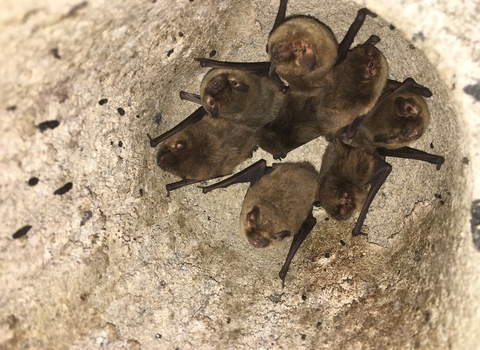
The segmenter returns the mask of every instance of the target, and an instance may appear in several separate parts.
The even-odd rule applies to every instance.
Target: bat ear
[[[220,116],[220,104],[216,99],[211,96],[208,96],[206,99],[206,103],[204,107],[212,116],[212,117],[217,118]]]
[[[309,70],[313,70],[315,68],[316,62],[316,53],[314,49],[309,45],[304,45],[302,49],[301,54],[297,57],[297,61],[300,65]]]
[[[414,99],[412,98],[405,99],[401,97],[397,97],[394,102],[395,112],[396,112],[398,116],[418,116],[419,112],[419,111],[416,105],[417,105]]]
[[[397,138],[392,134],[380,134],[375,136],[374,135],[373,142],[376,143],[382,143],[391,144],[395,142]]]
[[[182,150],[186,147],[186,142],[183,140],[177,140],[170,146],[172,153],[177,153]]]
[[[247,224],[250,229],[255,228],[260,218],[260,211],[258,207],[256,206],[254,206],[252,210],[246,215]]]
[[[382,40],[377,36],[375,35],[371,35],[363,45],[375,45],[379,42]]]
[[[291,233],[288,231],[286,230],[284,230],[273,234],[272,237],[273,240],[277,241],[281,241],[285,238],[291,236]]]
[[[245,84],[243,80],[234,76],[229,76],[228,79],[229,83],[231,88],[234,93],[248,93],[249,91],[249,86]]]

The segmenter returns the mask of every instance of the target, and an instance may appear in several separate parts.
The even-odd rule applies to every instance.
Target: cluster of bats
[[[312,213],[313,206],[322,206],[329,215],[337,220],[346,220],[360,210],[352,235],[359,235],[371,202],[392,169],[384,157],[396,157],[422,160],[440,166],[444,161],[443,157],[427,153],[407,146],[422,136],[430,122],[430,115],[424,99],[432,95],[429,89],[416,83],[411,77],[401,82],[388,79],[388,62],[375,45],[381,40],[373,34],[365,43],[349,49],[367,16],[377,16],[366,8],[359,11],[343,40],[339,43],[329,27],[313,17],[302,15],[286,16],[287,0],[280,0],[280,6],[267,43],[268,62],[223,62],[206,59],[196,59],[202,67],[212,68],[205,76],[200,87],[200,95],[180,91],[181,98],[201,105],[196,111],[171,130],[153,140],[148,134],[152,148],[164,142],[156,157],[158,167],[183,179],[166,186],[168,192],[183,186],[232,174],[235,168],[260,147],[278,160],[286,157],[288,152],[320,136],[328,141],[319,172],[310,162],[275,163],[269,167],[263,159],[224,180],[203,188],[204,193],[238,183],[249,182],[250,186],[244,199],[240,219],[240,231],[247,241],[257,248],[273,247],[288,237],[293,236],[291,247],[279,276],[284,282],[290,263],[296,252],[316,223]]]

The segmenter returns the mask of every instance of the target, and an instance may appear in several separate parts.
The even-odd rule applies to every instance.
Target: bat
[[[286,1],[281,1],[278,13],[272,30],[268,39],[267,48],[271,62],[270,73],[275,72],[288,83],[291,89],[303,90],[318,87],[327,73],[331,72],[333,68],[345,59],[349,49],[356,35],[365,21],[366,15],[377,17],[374,13],[365,8],[359,10],[355,19],[344,38],[339,45],[333,33],[329,27],[314,17],[301,15],[296,15],[285,19]]]
[[[203,79],[200,89],[200,101],[203,107],[215,118],[221,117],[246,126],[257,128],[274,119],[277,114],[284,96],[284,85],[280,79],[272,79],[265,75],[258,75],[247,71],[230,69],[220,69],[211,69]],[[198,103],[197,96],[182,91],[180,97]]]
[[[336,220],[347,220],[355,213],[360,211],[356,224],[352,231],[352,235],[365,235],[361,230],[370,206],[377,193],[392,170],[391,165],[382,158],[386,156],[424,160],[437,165],[437,170],[444,161],[443,157],[438,156],[407,147],[393,150],[387,149],[377,149],[372,152],[366,152],[360,149],[349,146],[337,140],[333,143],[329,143],[323,156],[320,172],[320,186],[322,193],[320,204],[330,216]]]
[[[383,95],[372,110],[367,114],[356,119],[346,128],[340,131],[340,138],[343,142],[352,146],[358,148],[371,152],[377,148],[397,149],[408,145],[419,139],[424,133],[430,122],[430,114],[427,106],[422,96],[428,97],[432,95],[428,89],[416,83],[412,78],[408,78],[402,83],[389,80],[384,90]]]
[[[375,159],[373,154],[356,149],[337,141],[338,142],[329,143],[323,155],[320,173],[320,186],[323,192],[321,200],[321,205],[330,216],[336,220],[346,220],[350,218],[353,213],[360,211],[370,188],[369,181],[373,175],[375,170]]]
[[[250,186],[244,199],[240,216],[240,232],[247,242],[256,248],[268,248],[275,247],[286,238],[295,235],[285,262],[279,275],[283,283],[290,263],[300,246],[316,223],[316,219],[312,216],[312,205],[318,205],[320,199],[319,174],[311,163],[306,162],[294,163],[276,163],[270,167],[266,166],[266,161],[262,159],[240,172],[216,184],[203,188],[203,192],[207,193],[215,189],[224,188],[237,183],[250,182]]]
[[[156,159],[157,164],[161,169],[181,178],[181,181],[166,185],[167,193],[172,190],[197,182],[231,174],[236,166],[251,156],[256,148],[256,137],[254,129],[238,124],[223,118],[214,118],[206,113],[201,120],[184,128],[180,131],[175,133],[166,139],[157,154]]]

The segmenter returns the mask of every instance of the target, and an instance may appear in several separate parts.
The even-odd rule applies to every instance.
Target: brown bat
[[[356,224],[352,232],[353,236],[362,234],[361,229],[371,204],[377,193],[392,170],[391,165],[385,162],[382,156],[390,156],[402,158],[418,159],[437,164],[437,169],[444,161],[443,157],[438,156],[407,147],[395,150],[385,149],[378,149],[371,152],[366,152],[360,149],[349,147],[338,140],[328,145],[323,156],[320,172],[320,186],[322,190],[321,205],[330,216],[337,220],[346,220],[356,212],[360,211]]]
[[[430,122],[430,116],[427,105],[421,95],[428,97],[431,96],[431,92],[426,88],[416,83],[412,78],[408,78],[402,83],[389,80],[384,90],[383,96],[369,113],[356,119],[353,123],[346,128],[340,131],[341,139],[343,142],[352,146],[370,152],[377,148],[382,148],[397,149],[408,145],[419,139],[423,134]]]
[[[179,177],[183,180],[166,186],[168,192],[183,186],[201,181],[231,174],[236,166],[251,156],[256,147],[256,138],[254,129],[233,122],[223,118],[213,118],[205,112],[205,116],[199,121],[186,127],[165,140],[156,157],[157,164],[161,169]]]
[[[368,153],[361,150],[350,147],[340,142],[336,141],[328,144],[322,159],[322,163],[320,171],[320,186],[323,192],[321,200],[321,205],[330,216],[336,220],[347,220],[354,213],[360,210],[367,196],[370,186],[369,181],[373,175],[375,170],[375,158],[372,153]]]
[[[206,193],[218,188],[224,188],[236,183],[251,182],[244,200],[240,217],[240,230],[243,237],[252,245],[257,248],[269,248],[277,245],[286,238],[295,234],[289,253],[279,276],[284,281],[290,263],[299,247],[316,223],[316,219],[312,215],[312,205],[318,205],[320,198],[319,175],[312,164],[307,162],[274,164],[270,167],[267,167],[265,160],[260,160],[251,166],[227,179],[202,189]]]
[[[334,66],[344,60],[355,37],[364,22],[366,15],[377,17],[374,13],[365,8],[358,11],[357,16],[339,46],[333,33],[329,27],[315,18],[301,15],[291,16],[285,20],[286,1],[281,1],[276,20],[268,40],[267,47],[271,63],[270,72],[274,71],[289,84],[291,89],[300,91],[321,86],[326,74],[331,72]]]
[[[285,87],[280,79],[272,79],[265,75],[263,76],[245,71],[230,69],[212,69],[207,73],[202,82],[200,89],[200,101],[204,108],[215,118],[222,117],[243,125],[256,128],[262,126],[276,117],[282,101]],[[197,96],[182,91],[180,97],[198,103]]]

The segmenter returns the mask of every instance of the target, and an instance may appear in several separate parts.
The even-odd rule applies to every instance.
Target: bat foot
[[[358,12],[363,14],[364,15],[368,15],[373,18],[376,18],[377,16],[377,14],[366,8],[363,8],[358,11]]]
[[[196,187],[202,189],[202,193],[205,194],[209,192],[210,192],[208,188],[209,187],[200,186],[198,186]]]
[[[154,146],[155,148],[157,144],[155,143],[153,138],[152,138],[150,134],[147,133],[146,136],[148,137],[150,146],[154,148]]]
[[[286,272],[287,271],[283,271],[283,270],[279,272],[279,277],[282,281],[282,289],[284,289],[285,282]]]
[[[364,233],[364,232],[352,230],[352,236],[364,236],[368,237],[368,234]]]
[[[278,154],[273,155],[273,159],[276,160],[282,161],[280,160],[284,159],[287,155],[287,152],[283,152]]]
[[[436,170],[440,170],[445,160],[444,161],[444,157],[439,156],[438,162],[436,166]]]

